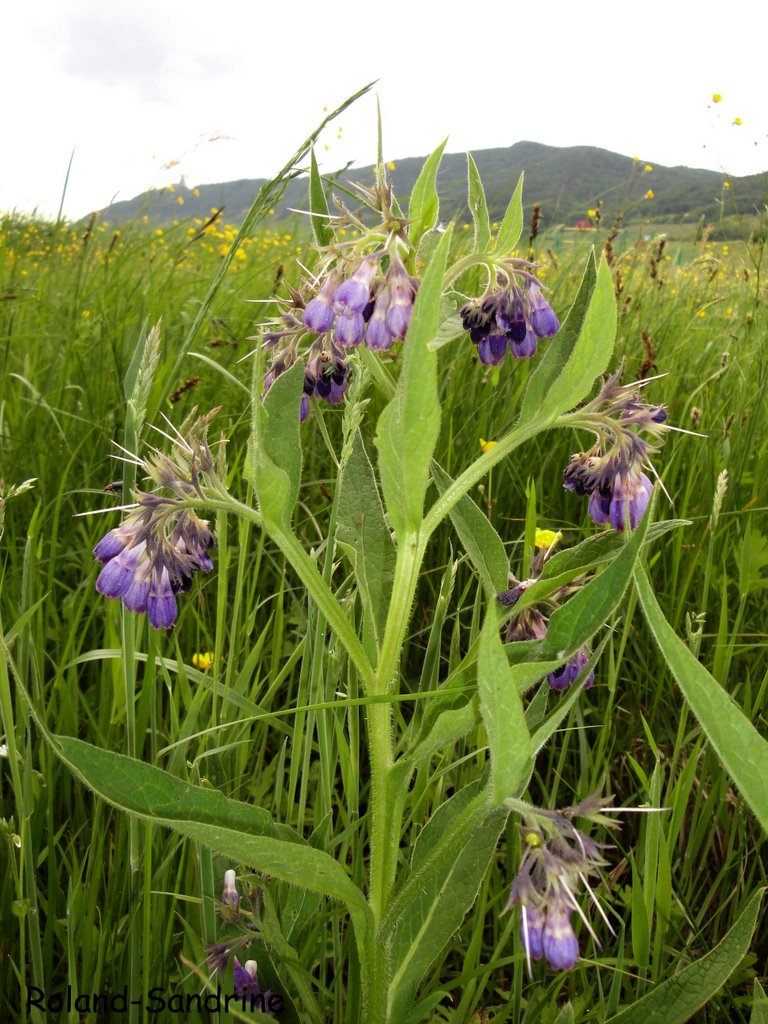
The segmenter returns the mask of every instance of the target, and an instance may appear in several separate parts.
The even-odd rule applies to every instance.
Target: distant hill
[[[510,147],[475,151],[473,155],[486,188],[491,219],[499,220],[520,173],[525,170],[525,198],[528,211],[534,203],[541,203],[544,228],[559,224],[574,225],[601,201],[603,223],[611,223],[620,212],[625,224],[638,220],[695,224],[701,219],[715,223],[724,215],[756,215],[768,201],[768,174],[729,178],[730,188],[723,189],[724,176],[721,172],[683,167],[666,167],[656,164],[647,172],[645,163],[597,147],[581,146],[561,148],[524,141]],[[192,190],[182,182],[168,190],[146,192],[130,200],[114,203],[99,212],[104,219],[116,225],[145,216],[156,225],[187,217],[207,218],[213,208],[224,207],[226,222],[240,223],[265,179],[244,179],[225,183],[201,185]],[[469,219],[466,203],[466,159],[464,154],[445,154],[438,177],[442,218]],[[408,197],[425,158],[413,157],[397,160],[393,180],[398,196]],[[290,182],[277,216],[288,215],[287,207],[306,209],[307,178]],[[373,172],[372,166],[346,170],[339,180],[369,182]],[[654,198],[644,198],[650,189]]]

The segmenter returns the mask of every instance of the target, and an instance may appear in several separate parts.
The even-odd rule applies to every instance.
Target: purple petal
[[[359,345],[363,337],[365,325],[362,314],[356,313],[350,316],[342,315],[337,315],[334,337],[339,344],[345,347],[355,346]]]
[[[130,532],[121,526],[112,530],[103,537],[93,549],[93,556],[100,562],[105,564],[122,552],[130,538]]]
[[[129,588],[133,580],[138,561],[146,546],[144,542],[134,547],[126,549],[109,561],[101,571],[96,582],[96,588],[98,592],[110,598],[121,598]]]
[[[302,321],[307,328],[315,333],[320,334],[329,330],[334,323],[334,312],[331,302],[320,296],[317,296],[308,303],[302,314]]]
[[[513,355],[518,358],[530,358],[535,354],[537,345],[536,340],[536,336],[532,330],[528,329],[521,341],[515,340],[508,331],[510,342],[510,348]]]
[[[562,905],[558,905],[548,910],[542,941],[543,952],[550,965],[557,970],[568,970],[572,968],[578,959],[579,952],[578,943],[569,919],[571,910]]]
[[[150,622],[156,629],[169,629],[173,624],[177,616],[177,605],[167,569],[163,568],[159,573],[156,571],[152,573],[147,601],[147,614]]]

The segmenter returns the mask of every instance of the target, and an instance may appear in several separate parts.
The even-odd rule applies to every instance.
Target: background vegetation
[[[155,396],[175,424],[191,409],[220,406],[234,492],[238,491],[247,434],[248,338],[271,307],[249,305],[299,275],[296,259],[309,260],[308,239],[296,226],[269,220],[241,245],[180,376],[171,376],[173,359],[236,230],[203,217],[156,228],[130,222],[117,229],[96,220],[79,226],[6,216],[0,223],[0,473],[7,485],[35,477],[34,489],[8,503],[0,559],[0,617],[12,670],[51,729],[115,750],[125,749],[119,605],[96,596],[92,546],[120,514],[78,519],[77,513],[120,505],[123,497],[107,486],[120,474],[111,458],[124,421],[123,381],[140,333],[162,317],[163,354]],[[439,994],[429,1020],[601,1020],[716,946],[767,876],[764,839],[685,707],[629,597],[598,666],[596,685],[581,697],[556,740],[538,760],[529,795],[542,806],[566,805],[604,785],[620,804],[666,806],[666,815],[631,817],[618,837],[607,879],[617,939],[582,947],[585,957],[569,974],[524,974],[514,915],[501,916],[520,851],[512,825],[472,913],[434,971]],[[768,462],[766,327],[761,243],[643,241],[642,233],[609,236],[605,219],[596,234],[544,232],[531,243],[554,306],[562,315],[575,293],[590,243],[609,246],[620,312],[617,353],[627,359],[626,380],[666,373],[648,388],[649,399],[669,404],[671,422],[708,436],[672,436],[655,461],[673,505],[668,514],[691,522],[654,545],[648,569],[663,612],[764,735],[768,705],[766,485]],[[327,693],[357,697],[354,674],[335,648],[315,648],[312,614],[299,579],[248,524],[221,521],[215,570],[183,600],[178,625],[168,635],[141,627],[138,720],[144,758],[178,775],[262,805],[364,878],[357,794],[364,803],[367,779],[360,707],[319,708]],[[145,985],[199,992],[206,944],[218,938],[214,909],[227,863],[217,860],[209,873],[196,845],[146,827],[138,903],[133,898],[126,819],[77,784],[44,744],[18,692],[12,710],[19,749],[18,784],[7,757],[0,761],[0,1015],[19,1018],[19,976],[76,992],[120,991],[128,978],[127,931],[139,919]],[[252,952],[263,974],[302,1007],[302,988],[313,991],[327,1021],[354,1021],[354,997],[336,968],[352,943],[340,907],[311,900],[302,903],[251,865],[256,927]],[[535,501],[539,525],[563,531],[565,546],[591,533],[584,503],[562,489],[562,467],[587,438],[546,435],[495,470],[475,495],[506,542],[513,570],[521,570],[526,503]],[[437,459],[452,474],[513,421],[530,367],[521,362],[487,370],[466,338],[441,349],[443,424]],[[446,526],[433,544],[403,665],[414,695],[432,689],[459,658],[479,628],[479,607],[468,602],[472,573]],[[331,455],[339,440],[339,410],[316,407],[304,428],[307,448],[298,527],[308,550],[323,543],[317,520],[330,504]],[[434,759],[416,778],[409,844],[434,808],[473,777],[484,757],[481,734]],[[768,959],[768,932],[763,922],[752,949],[699,1020],[757,1021],[754,982]],[[404,721],[419,711],[416,699],[398,710]],[[198,654],[210,651],[214,664],[203,670]],[[344,592],[344,568],[339,565],[333,582]],[[477,155],[490,197],[494,183]],[[557,1016],[568,999],[574,1015]]]
[[[473,154],[486,190],[490,217],[501,219],[520,173],[526,174],[525,202],[529,211],[539,203],[546,227],[574,227],[582,217],[599,224],[600,218],[611,226],[619,215],[624,224],[647,224],[651,233],[673,228],[687,236],[708,231],[724,239],[743,239],[748,231],[759,231],[759,218],[768,197],[766,174],[733,178],[721,172],[683,167],[665,167],[591,146],[555,147],[532,142],[519,142],[510,147],[482,150]],[[206,218],[211,208],[223,208],[228,221],[239,224],[249,209],[253,196],[264,181],[247,179],[188,188],[182,179],[177,185],[114,203],[100,214],[115,226],[144,217],[153,224],[164,226],[182,215]],[[442,215],[447,219],[467,217],[467,178],[465,154],[444,154],[438,176]],[[408,197],[423,163],[423,157],[410,157],[396,161],[395,185],[399,196]],[[289,184],[282,202],[276,205],[276,215],[282,219],[291,218],[290,209],[307,209],[306,186],[300,180]],[[371,181],[373,168],[367,167],[344,171],[335,176],[339,180]]]

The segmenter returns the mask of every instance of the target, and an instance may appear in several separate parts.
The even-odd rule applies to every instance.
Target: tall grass
[[[121,504],[111,438],[123,442],[124,379],[140,334],[162,318],[161,383],[166,377],[235,230],[218,223],[181,223],[160,233],[138,224],[117,232],[98,222],[76,226],[6,216],[0,223],[0,473],[7,485],[36,477],[34,489],[8,502],[0,561],[0,612],[6,756],[0,763],[2,833],[0,883],[0,1017],[43,1020],[20,1004],[20,978],[49,991],[121,992],[139,966],[141,988],[195,993],[207,977],[205,948],[223,928],[215,912],[226,862],[154,827],[141,828],[137,882],[127,820],[76,783],[43,742],[13,681],[19,680],[50,729],[123,752],[128,721],[134,720],[137,755],[178,776],[257,803],[334,855],[362,886],[366,867],[357,807],[368,799],[367,754],[356,678],[341,650],[325,645],[317,611],[280,555],[247,522],[219,521],[216,572],[194,585],[172,633],[156,633],[140,619],[136,633],[136,701],[128,716],[122,677],[120,609],[95,595],[92,546],[119,514],[80,519],[77,513]],[[620,804],[648,801],[670,813],[629,819],[611,860],[612,920],[619,937],[565,974],[524,979],[512,915],[502,916],[519,844],[511,826],[473,911],[435,968],[433,1020],[553,1021],[567,994],[576,1020],[600,1020],[716,945],[768,873],[761,833],[683,704],[629,598],[599,662],[596,686],[583,695],[534,771],[530,797],[542,806],[570,804],[604,784]],[[707,436],[676,435],[655,460],[676,517],[691,521],[654,555],[648,567],[663,612],[764,734],[768,704],[767,604],[768,363],[762,355],[768,320],[754,260],[743,246],[701,243],[676,250],[653,240],[612,254],[620,311],[618,354],[627,360],[626,379],[665,374],[649,386],[653,402],[666,402],[672,423]],[[220,406],[233,491],[240,487],[247,432],[248,338],[266,309],[247,300],[270,298],[281,279],[298,280],[295,258],[308,259],[308,237],[269,220],[244,243],[215,298],[179,377],[153,398],[175,423],[191,408]],[[266,886],[255,863],[250,878],[258,924],[251,952],[269,981],[282,985],[302,1020],[356,1021],[361,998],[335,966],[350,959],[351,935],[340,908],[277,886]],[[403,660],[410,693],[394,712],[404,734],[420,724],[420,699],[455,668],[480,626],[468,566],[445,528],[433,539]],[[588,532],[583,504],[561,487],[561,471],[582,440],[546,434],[495,469],[474,495],[503,537],[514,569],[523,563],[527,487],[539,522],[575,542]],[[466,340],[441,350],[443,425],[436,458],[450,474],[509,426],[529,371],[524,364],[487,370],[475,362],[473,346]],[[323,546],[318,517],[328,511],[341,430],[339,411],[316,408],[308,422],[298,529],[307,549]],[[415,778],[407,841],[412,848],[429,813],[473,778],[485,756],[480,732],[434,758]],[[555,309],[571,301],[583,269],[588,242],[543,234],[535,242]],[[754,975],[765,977],[768,932],[763,924],[753,951],[699,1019],[748,1022]],[[343,595],[344,569],[326,560],[324,571]],[[213,652],[211,668],[194,667],[195,654]]]

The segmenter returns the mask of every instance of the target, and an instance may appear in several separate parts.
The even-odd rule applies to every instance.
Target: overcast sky
[[[648,0],[634,5],[598,0],[542,0],[528,4],[479,0],[453,5],[406,0],[361,3],[239,0],[5,0],[2,6],[0,76],[3,138],[0,168],[0,210],[57,212],[71,153],[75,152],[63,210],[70,218],[186,176],[187,185],[273,175],[330,109],[371,79],[378,79],[387,160],[426,154],[448,135],[448,153],[504,146],[524,139],[559,146],[592,144],[652,163],[704,167],[739,175],[768,171],[768,114],[763,53],[768,32],[768,4],[729,3]],[[376,150],[375,99],[368,95],[329,129],[317,154],[330,170],[350,160],[372,164]]]

